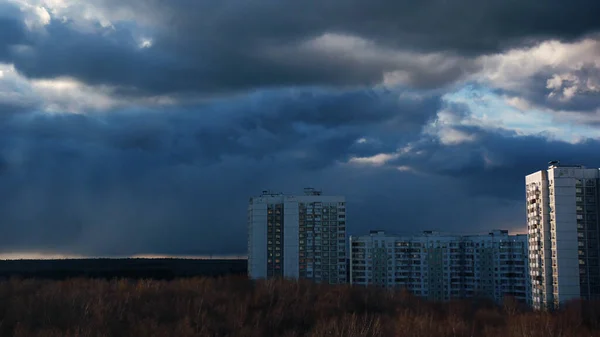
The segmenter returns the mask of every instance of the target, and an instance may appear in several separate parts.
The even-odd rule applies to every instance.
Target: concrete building
[[[372,231],[369,235],[350,237],[351,260],[350,267],[350,282],[355,285],[370,285],[389,288],[405,288],[415,294],[433,300],[448,300],[452,298],[462,298],[480,296],[491,298],[499,302],[507,295],[511,295],[523,302],[529,302],[529,285],[527,265],[527,235],[510,235],[505,230],[495,230],[486,235],[448,235],[427,231],[422,234],[405,236],[391,235],[381,231]]]
[[[529,240],[529,252],[533,307],[540,309],[556,308],[566,301],[577,299],[600,299],[600,270],[599,261],[600,251],[598,187],[600,175],[598,169],[587,169],[583,166],[561,165],[558,161],[550,162],[548,170],[539,171],[526,176],[527,223]]]
[[[345,198],[341,196],[325,196],[319,191],[307,187],[302,195],[287,195],[265,191],[259,196],[250,198],[248,210],[248,276],[253,279],[278,277],[310,279],[319,282],[335,284],[347,282],[346,253],[347,249],[346,234],[346,213]]]

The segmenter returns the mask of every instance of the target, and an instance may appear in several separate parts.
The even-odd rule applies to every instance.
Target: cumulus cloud
[[[596,34],[594,36],[573,42],[561,42],[557,40],[546,41],[529,48],[511,50],[501,54],[482,56],[478,61],[482,66],[482,72],[474,75],[477,80],[502,92],[506,97],[508,103],[522,110],[528,110],[532,108],[544,109],[555,113],[556,116],[570,112],[578,112],[597,115],[600,102],[600,40]]]
[[[599,96],[600,92],[600,68],[593,67],[589,69],[579,69],[571,73],[555,74],[551,78],[547,80],[546,88],[552,91],[548,95],[549,98],[555,98],[562,102],[567,102],[572,100],[578,96],[585,96],[589,95],[594,96]]]

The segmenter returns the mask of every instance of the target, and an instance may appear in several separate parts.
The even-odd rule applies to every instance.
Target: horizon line
[[[226,260],[247,259],[247,254],[228,254],[224,255],[220,254],[201,254],[197,255],[185,254],[180,255],[174,254],[147,254],[125,255],[118,255],[110,256],[100,255],[96,256],[92,255],[58,254],[28,253],[0,253],[0,261],[36,260],[70,260],[93,259],[168,259],[213,260]]]

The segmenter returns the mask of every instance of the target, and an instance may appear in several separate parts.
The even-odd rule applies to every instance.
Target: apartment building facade
[[[562,165],[557,161],[549,163],[548,169],[539,171],[526,176],[526,198],[530,269],[530,276],[532,287],[532,303],[534,308],[541,309],[556,308],[568,301],[578,299],[600,299],[600,267],[599,196],[600,169],[588,169],[579,165]]]
[[[479,296],[491,298],[499,302],[506,296],[510,295],[525,303],[529,303],[529,286],[527,258],[527,235],[509,235],[507,231],[495,230],[486,235],[446,235],[430,231],[417,235],[402,236],[388,234],[382,231],[373,231],[368,235],[350,237],[351,260],[350,265],[350,282],[355,285],[372,286],[391,288],[404,288],[419,296],[438,301]]]
[[[341,284],[347,282],[347,268],[346,213],[345,196],[326,196],[320,191],[310,188],[306,188],[303,195],[287,195],[265,191],[261,195],[250,198],[248,209],[248,274],[251,279],[278,278],[309,279],[319,283]]]

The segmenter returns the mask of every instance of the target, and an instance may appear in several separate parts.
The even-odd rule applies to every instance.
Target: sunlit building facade
[[[556,161],[550,163],[548,169],[536,172],[526,176],[526,192],[527,222],[529,241],[529,253],[533,307],[539,309],[556,308],[568,301],[578,299],[600,299],[600,267],[599,262],[600,252],[599,217],[599,169],[590,169],[577,165],[562,165]]]

